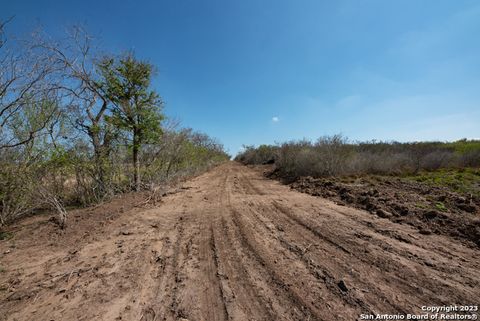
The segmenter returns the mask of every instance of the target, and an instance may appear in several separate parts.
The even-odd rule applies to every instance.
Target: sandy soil
[[[233,163],[227,163],[186,183],[177,192],[165,196],[157,207],[141,208],[133,195],[93,209],[72,212],[68,229],[61,233],[46,217],[31,218],[14,227],[15,237],[0,242],[0,320],[205,320],[357,320],[361,313],[420,313],[421,305],[478,304],[480,296],[480,256],[477,248],[467,246],[446,235],[424,235],[412,226],[396,223],[363,210],[340,206],[328,200],[297,192],[275,181],[264,178],[261,172]]]

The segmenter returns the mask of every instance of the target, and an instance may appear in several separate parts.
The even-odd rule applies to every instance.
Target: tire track
[[[234,244],[231,235],[232,231],[224,215],[221,220],[220,230],[219,232],[223,237],[219,239],[222,250],[219,262],[225,268],[223,269],[228,276],[228,280],[231,280],[230,286],[235,293],[235,298],[239,298],[232,303],[238,306],[232,308],[237,311],[242,310],[237,314],[248,315],[255,315],[257,319],[266,321],[273,320],[279,320],[282,318],[276,312],[271,301],[272,297],[269,298],[265,296],[265,290],[258,283],[252,275],[254,271],[247,270],[247,263],[239,260],[242,255]],[[233,224],[230,216],[229,221]]]
[[[216,282],[215,282],[218,288],[218,290],[220,294],[222,304],[221,307],[222,307],[224,320],[228,320],[230,319],[228,311],[226,305],[225,300],[225,296],[222,284],[221,285],[219,266],[219,257],[215,239],[214,231],[213,230],[213,226],[211,226],[210,229],[211,238],[210,239],[210,243],[215,269]]]
[[[295,215],[290,209],[285,207],[274,200],[270,202],[277,211],[284,215],[284,217],[294,225],[300,226],[320,239],[328,244],[341,251],[349,257],[347,260],[350,261],[350,257],[354,257],[364,263],[370,266],[371,262],[365,260],[363,256],[359,255],[358,250],[351,251],[341,245],[330,237],[325,236],[324,234],[317,230],[316,225],[311,222],[304,221]],[[377,291],[378,297],[384,302],[388,303],[389,306],[394,307],[395,311],[407,313],[407,310],[406,310],[397,304],[393,303],[389,298],[385,297],[381,291]],[[385,261],[386,258],[382,256],[381,259],[380,266],[383,268],[391,266],[393,270],[396,265],[393,261]],[[371,310],[360,298],[355,299],[349,298],[347,300],[352,301],[364,308]],[[404,288],[410,289],[412,285],[397,277],[393,276],[399,284],[403,284]],[[323,272],[327,272],[327,276],[324,275],[329,282],[333,282],[336,278],[330,279],[328,276],[328,269],[322,268]],[[296,234],[290,233],[290,235],[303,235],[301,232]],[[447,304],[444,302],[439,302],[439,304]],[[333,286],[331,286],[332,290]]]
[[[326,286],[334,296],[341,300],[346,304],[359,307],[362,311],[362,313],[375,314],[375,313],[366,302],[361,299],[351,292],[344,292],[338,287],[339,279],[334,277],[332,273],[325,267],[318,264],[312,259],[307,257],[308,248],[303,248],[295,242],[289,241],[278,232],[278,225],[276,228],[277,232],[268,224],[264,220],[269,220],[272,225],[276,225],[272,221],[258,212],[257,212],[252,209],[252,212],[265,229],[269,231],[273,239],[276,239],[283,248],[295,255],[297,259],[303,262],[305,267],[309,272],[313,276],[317,279],[323,281]],[[305,238],[304,234],[301,238]],[[311,246],[314,243],[310,243]]]
[[[263,257],[258,251],[254,244],[252,237],[248,238],[246,228],[239,218],[240,214],[232,207],[232,220],[237,229],[240,241],[244,248],[250,253],[252,258],[257,262],[259,266],[263,267],[268,272],[265,274],[269,275],[270,282],[275,285],[291,303],[299,313],[296,317],[300,316],[301,320],[309,319],[314,320],[326,320],[319,317],[309,306],[310,304],[304,301],[303,298],[296,293],[283,281],[281,276],[276,271],[274,267],[267,261]]]
[[[324,241],[345,253],[350,255],[352,253],[341,245],[334,241],[330,238],[321,233],[316,229],[312,226],[308,224],[296,216],[287,208],[275,201],[273,201],[272,204],[276,209],[304,228],[312,233],[323,241]]]
[[[403,270],[401,274],[406,274],[410,281],[399,278],[397,273],[398,269],[398,263],[387,256],[383,255],[376,255],[377,262],[372,263],[377,264],[379,268],[383,269],[387,268],[386,273],[382,277],[388,285],[390,278],[394,278],[396,285],[402,285],[405,293],[413,291],[421,295],[421,297],[428,296],[436,296],[436,293],[441,293],[443,296],[437,296],[437,303],[442,304],[447,304],[443,298],[451,295],[452,284],[445,284],[442,286],[428,281],[428,277],[423,279],[430,284],[427,288],[419,288],[416,283],[411,281],[416,279],[416,273],[420,273],[420,275],[425,275],[424,268],[420,266],[420,270],[409,270],[409,268]],[[274,205],[277,205],[275,209],[282,214],[289,220],[300,226],[323,240],[328,244],[332,245],[343,252],[348,255],[347,261],[351,261],[350,257],[354,257],[361,262],[368,266],[372,264],[368,255],[363,255],[363,249],[359,253],[358,249],[351,250],[339,244],[318,231],[315,226],[311,221],[304,221],[291,212],[289,209],[283,207],[275,201],[273,201]],[[403,305],[396,304],[384,295],[381,289],[377,289],[378,297],[389,306],[395,308],[395,311],[404,312],[408,312]],[[251,206],[251,210],[256,206],[258,202],[269,202],[266,200],[256,199],[257,201],[250,202]],[[359,244],[351,244],[346,240],[345,244],[350,244],[355,249]],[[366,306],[359,300],[355,300],[361,305]],[[376,287],[373,283],[369,288]],[[374,251],[374,253],[380,253],[382,249],[379,251]],[[298,237],[303,233],[297,233]],[[443,283],[441,278],[437,280]],[[469,295],[466,291],[463,295]],[[410,298],[408,301],[413,302]],[[244,185],[247,189],[249,187]],[[416,294],[413,298],[417,297]]]
[[[174,225],[172,234],[175,238],[174,244],[167,236],[167,246],[164,256],[155,256],[155,263],[159,263],[159,267],[156,269],[157,275],[160,279],[154,284],[153,295],[150,300],[143,308],[139,320],[144,321],[162,320],[166,319],[175,320],[177,317],[177,290],[178,270],[180,251],[180,245],[182,242],[184,234],[183,217],[181,215]]]
[[[366,240],[365,244],[372,244],[394,255],[400,256],[406,260],[415,261],[423,266],[426,261],[412,251],[411,247],[423,250],[424,256],[431,256],[437,258],[442,258],[447,257],[451,260],[461,260],[462,257],[443,248],[427,246],[418,241],[418,238],[408,233],[404,233],[400,234],[396,229],[375,226],[379,223],[371,219],[367,221],[361,219],[357,216],[344,209],[336,209],[335,213],[344,216],[347,221],[351,221],[363,227],[361,232],[355,233],[356,237]],[[456,273],[455,269],[447,265],[437,265],[432,268],[440,272],[451,274]],[[315,207],[314,210],[318,215],[329,215],[325,208]],[[390,242],[400,241],[406,245],[400,245],[401,249],[389,245]],[[388,237],[390,240],[383,239]]]

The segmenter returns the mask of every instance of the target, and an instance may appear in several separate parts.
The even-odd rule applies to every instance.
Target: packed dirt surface
[[[470,194],[462,195],[445,187],[433,186],[396,177],[383,176],[370,176],[372,177],[348,178],[321,178],[303,177],[290,184],[292,188],[305,193],[330,199],[341,205],[347,205],[366,210],[380,217],[389,219],[394,222],[414,226],[423,234],[440,234],[453,237],[464,242],[468,245],[480,247],[480,197]]]
[[[0,320],[135,320],[139,321],[168,320],[212,321],[235,320],[358,320],[361,313],[421,313],[422,305],[478,304],[480,295],[480,257],[478,248],[470,247],[455,239],[441,234],[424,235],[408,224],[399,224],[362,210],[338,205],[329,200],[297,192],[275,181],[264,178],[261,172],[235,163],[226,163],[186,183],[174,193],[170,193],[154,206],[143,203],[131,195],[93,209],[71,212],[68,228],[62,232],[45,217],[31,217],[13,228],[13,237],[0,243]]]

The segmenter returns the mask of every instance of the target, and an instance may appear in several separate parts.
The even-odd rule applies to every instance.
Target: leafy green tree
[[[138,60],[131,53],[119,58],[115,58],[109,57],[102,60],[99,64],[104,80],[103,87],[113,105],[112,114],[108,117],[108,121],[116,127],[129,134],[130,145],[132,152],[134,171],[134,185],[136,190],[140,190],[140,164],[139,155],[143,144],[153,143],[159,140],[162,133],[161,123],[164,118],[162,111],[163,103],[160,96],[151,87],[151,80],[154,73],[154,66],[150,63]]]

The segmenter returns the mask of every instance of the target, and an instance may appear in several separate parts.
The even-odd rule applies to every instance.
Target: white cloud
[[[275,116],[273,117],[272,118],[272,122],[279,122],[280,118],[279,120],[279,117]]]

